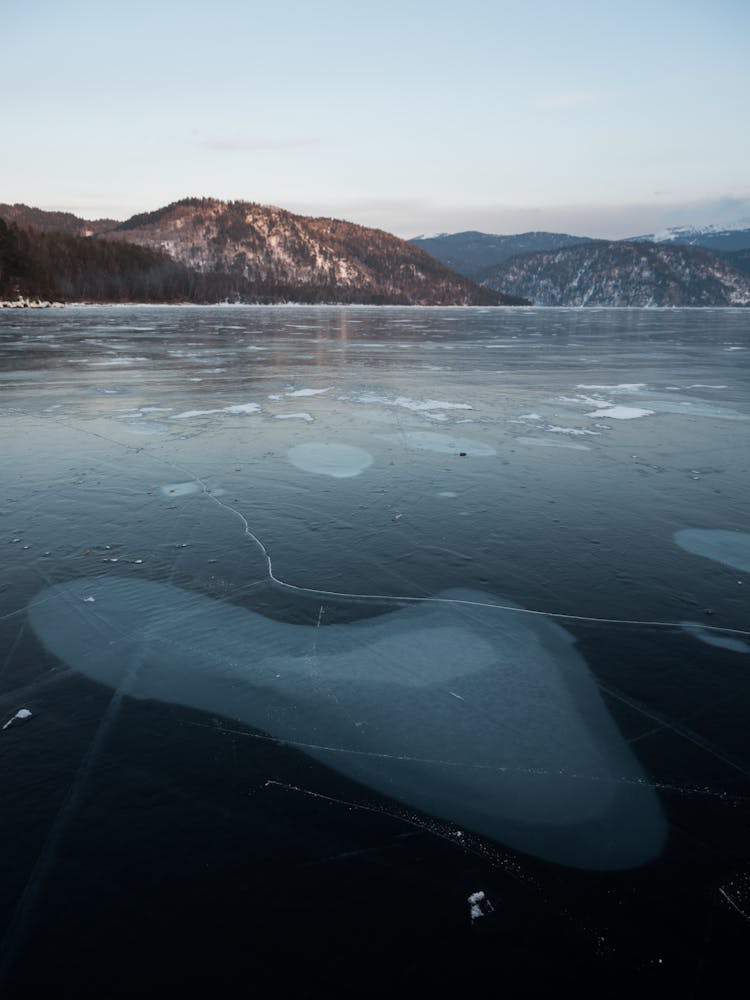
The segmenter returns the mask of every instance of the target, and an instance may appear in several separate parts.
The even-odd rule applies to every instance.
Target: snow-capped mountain
[[[631,238],[626,242],[654,242],[693,246],[699,246],[718,251],[731,251],[750,249],[750,220],[745,219],[733,225],[708,225],[700,227],[682,226],[670,227],[654,233]]]

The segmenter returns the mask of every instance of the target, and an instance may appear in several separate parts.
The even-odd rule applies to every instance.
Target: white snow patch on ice
[[[416,400],[403,396],[399,396],[392,399],[372,393],[364,393],[357,397],[356,401],[370,404],[377,403],[387,406],[395,406],[407,409],[414,412],[426,412],[452,409],[465,410],[473,410],[472,406],[467,403],[457,403],[430,399],[424,400]]]
[[[275,419],[283,420],[290,419],[300,419],[309,422],[313,422],[313,418],[312,415],[306,412],[300,412],[296,413],[275,414]]]
[[[550,425],[545,428],[545,432],[550,432],[564,434],[574,436],[592,435],[597,436],[598,432],[575,428]]]
[[[200,416],[212,415],[221,413],[238,414],[248,414],[260,412],[260,405],[256,403],[246,403],[244,404],[234,404],[226,407],[203,410],[191,410],[173,415],[170,419],[185,419]]]
[[[624,420],[634,419],[654,414],[655,411],[642,408],[617,405],[610,407],[596,410],[587,414],[588,417]]]
[[[329,392],[332,387],[328,387],[324,389],[314,389],[308,388],[287,392],[284,394],[288,397],[310,397],[323,394]]]
[[[607,385],[597,384],[578,384],[575,388],[590,390],[595,390],[617,392],[635,392],[646,388],[646,383],[622,383],[618,384],[611,384]]]

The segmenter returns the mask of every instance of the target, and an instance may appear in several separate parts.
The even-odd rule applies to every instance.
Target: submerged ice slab
[[[308,442],[289,449],[288,454],[289,462],[304,471],[341,478],[348,478],[358,475],[373,463],[373,456],[365,450],[355,446],[317,442]]]
[[[722,530],[696,529],[684,529],[674,533],[674,539],[677,545],[686,551],[727,565],[745,572],[750,572],[750,533]]]
[[[665,825],[656,796],[608,713],[593,679],[570,634],[551,622],[497,607],[494,595],[470,590],[445,591],[433,599],[360,621],[319,627],[287,624],[243,608],[166,584],[109,577],[90,577],[46,588],[29,606],[27,617],[37,637],[53,655],[88,677],[137,698],[176,703],[239,720],[273,740],[288,744],[352,779],[419,810],[549,861],[589,869],[627,869],[657,857],[665,841]]]

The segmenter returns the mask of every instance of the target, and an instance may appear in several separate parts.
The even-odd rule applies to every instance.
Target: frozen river
[[[551,976],[595,996],[620,986],[709,996],[737,982],[750,923],[750,599],[750,314],[739,310],[629,310],[184,307],[92,308],[0,313],[1,490],[0,678],[3,826],[0,971],[9,995],[45,995],[75,980],[75,996],[133,996],[146,980],[164,993],[245,986],[278,977],[279,995],[381,995],[397,978],[406,994],[475,988],[534,992]]]

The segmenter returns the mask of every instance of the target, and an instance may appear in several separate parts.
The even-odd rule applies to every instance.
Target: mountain
[[[0,217],[7,222],[48,232],[59,232],[74,236],[91,236],[115,227],[119,224],[117,220],[105,219],[91,221],[80,218],[71,213],[63,212],[50,212],[20,204],[0,204]]]
[[[49,262],[51,243],[41,241],[41,231],[97,244],[137,247],[156,255],[140,263],[150,273],[170,261],[183,271],[170,272],[170,287],[185,289],[187,301],[210,301],[213,294],[232,301],[267,302],[282,301],[422,305],[491,305],[524,303],[467,280],[409,243],[387,233],[338,220],[300,216],[278,208],[247,202],[225,202],[207,198],[189,198],[121,222],[103,220],[90,224],[66,213],[46,213],[23,206],[13,206],[8,220],[17,232],[39,233],[33,248],[24,236],[31,257],[41,255],[54,273],[54,261]],[[64,252],[75,257],[83,253],[88,269],[101,257],[70,242]],[[84,293],[74,282],[63,299],[75,300]],[[107,271],[94,281],[94,285],[111,286]],[[103,292],[94,299],[104,302]],[[0,206],[0,219],[7,207]]]
[[[750,275],[750,248],[732,251],[714,251],[715,255],[737,270]]]
[[[699,246],[716,251],[737,251],[750,249],[750,229],[745,222],[733,226],[725,227],[713,225],[698,228],[692,227],[671,227],[654,234],[645,235],[631,238],[627,242],[641,242],[648,241],[693,246]]]
[[[589,242],[590,238],[544,232],[529,232],[517,235],[496,235],[473,231],[451,234],[444,233],[433,237],[415,237],[410,242],[439,260],[453,270],[473,280],[481,280],[488,271],[516,254],[557,249],[566,246]]]
[[[648,242],[636,243],[593,241],[587,244],[565,247],[554,251],[520,255],[506,261],[485,281],[489,286],[505,293],[527,297],[537,305],[560,306],[711,306],[750,305],[750,276],[704,248]]]

